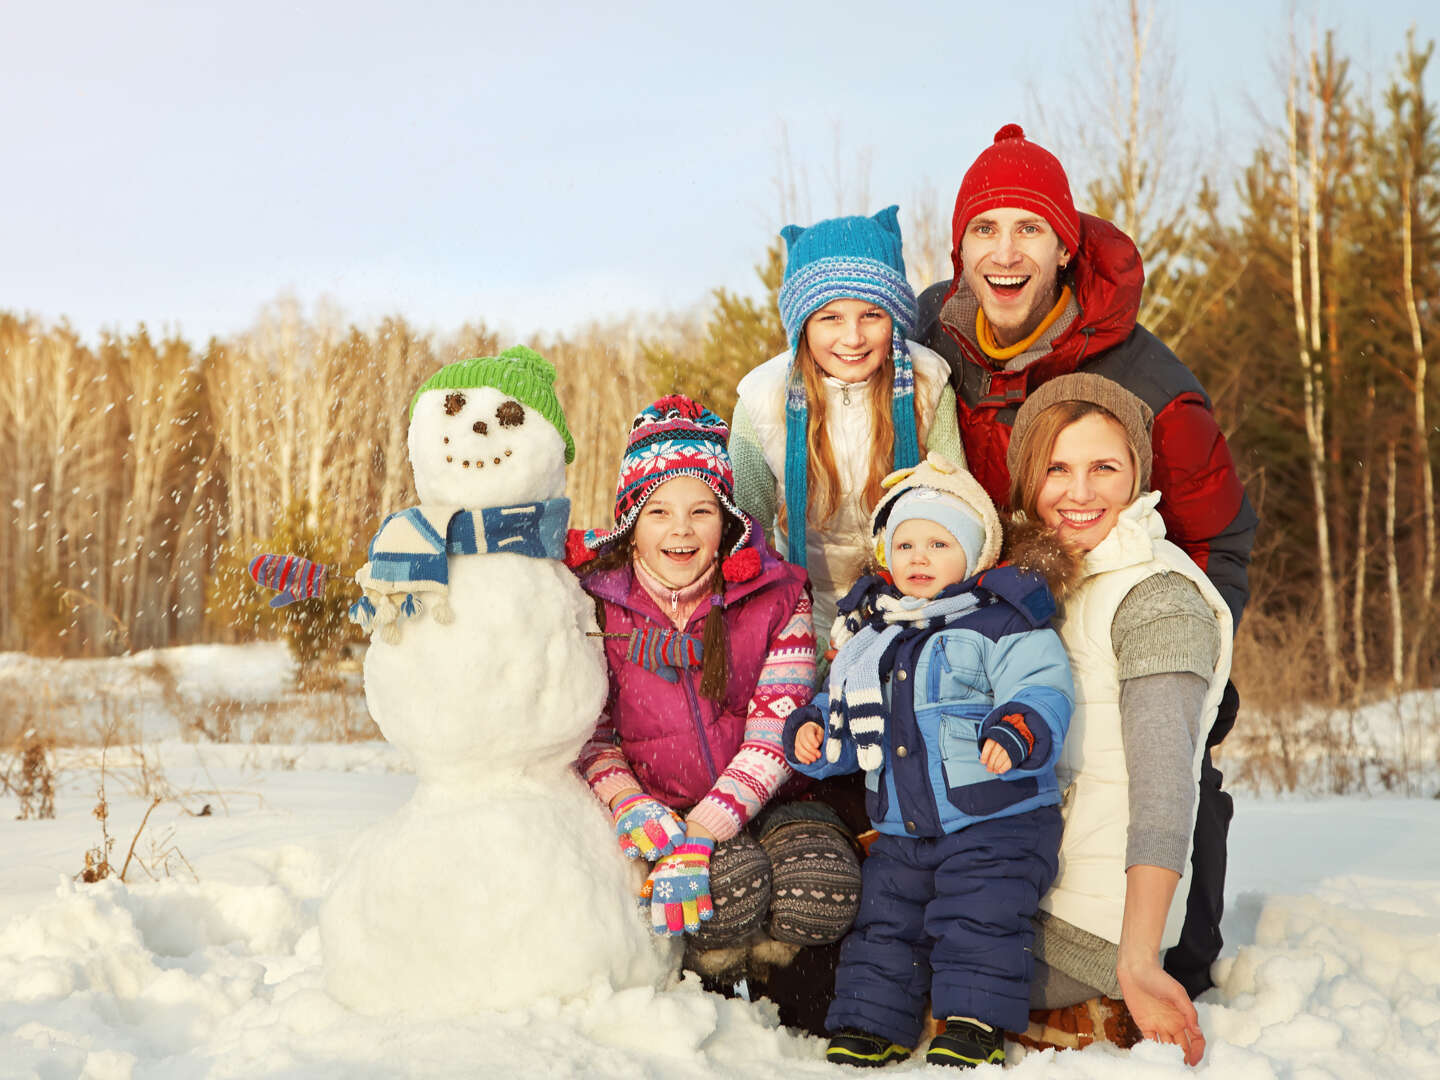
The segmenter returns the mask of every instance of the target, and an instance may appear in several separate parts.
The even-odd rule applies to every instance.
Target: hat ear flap
[[[805,228],[797,225],[792,224],[786,226],[781,230],[779,235],[785,240],[787,247],[787,257],[793,251],[795,243],[799,238],[806,231]]]
[[[892,205],[874,214],[871,220],[878,224],[885,230],[897,238],[901,235],[901,231],[898,216],[899,205]]]
[[[887,489],[892,488],[907,478],[914,472],[916,467],[913,466],[893,471],[881,480],[881,486]]]

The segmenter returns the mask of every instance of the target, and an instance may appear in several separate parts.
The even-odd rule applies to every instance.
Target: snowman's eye
[[[452,392],[445,397],[445,411],[447,415],[452,416],[456,415],[466,406],[466,398],[462,393]]]
[[[499,406],[496,412],[496,416],[502,427],[518,427],[524,423],[524,408],[519,403],[512,401],[506,401]]]

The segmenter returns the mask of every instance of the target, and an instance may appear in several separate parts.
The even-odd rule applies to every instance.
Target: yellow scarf
[[[996,342],[993,331],[985,316],[983,307],[978,308],[976,316],[976,330],[977,342],[984,353],[994,360],[1007,361],[1027,351],[1053,324],[1060,316],[1070,301],[1071,293],[1069,286],[1064,286],[1057,302],[1033,332],[1022,340],[1011,346],[1003,347]]]

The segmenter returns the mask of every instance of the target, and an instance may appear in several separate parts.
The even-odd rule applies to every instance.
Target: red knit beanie
[[[996,133],[993,144],[980,154],[964,176],[957,198],[952,226],[956,274],[960,271],[960,250],[965,228],[974,217],[988,210],[1003,207],[1023,208],[1043,216],[1072,256],[1079,250],[1080,221],[1073,203],[1067,176],[1058,159],[1045,149],[1026,139],[1020,125],[1007,124]]]

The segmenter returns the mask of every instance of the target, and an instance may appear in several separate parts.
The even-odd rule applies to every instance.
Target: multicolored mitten
[[[701,639],[674,629],[647,626],[638,628],[631,632],[627,654],[629,661],[657,674],[668,682],[677,684],[679,677],[678,668],[699,668],[703,662],[703,648]]]
[[[685,837],[683,821],[676,813],[652,797],[640,792],[624,799],[614,807],[612,818],[621,849],[627,857],[636,858],[642,855],[650,862],[672,852]]]
[[[670,854],[661,859],[642,886],[641,897],[650,897],[652,926],[657,934],[677,935],[698,930],[702,921],[710,920],[714,912],[710,892],[710,860],[715,841],[707,838],[689,837]]]
[[[258,584],[279,592],[269,603],[272,608],[284,607],[298,600],[323,596],[328,567],[293,554],[261,554],[252,559],[249,565],[249,573]]]

